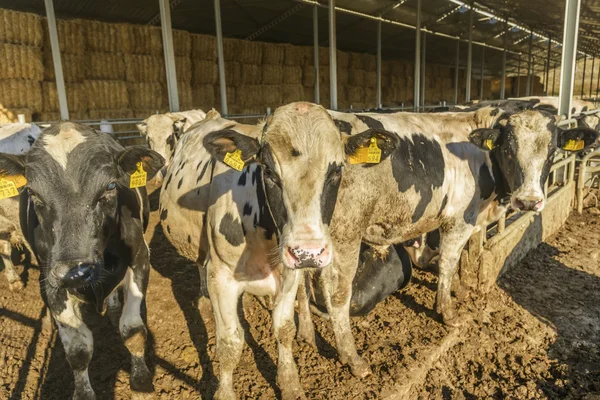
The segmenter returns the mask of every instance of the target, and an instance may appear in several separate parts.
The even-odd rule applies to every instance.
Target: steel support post
[[[571,107],[574,85],[575,69],[577,50],[578,31],[581,0],[566,0],[564,24],[563,41],[561,64],[561,73],[559,93],[559,108],[558,106],[559,115],[563,115],[570,119],[571,117]]]
[[[313,43],[314,65],[315,74],[314,93],[314,102],[319,105],[320,102],[320,92],[319,69],[319,37],[318,14],[318,6],[315,5],[313,8]]]
[[[460,39],[457,39],[456,44],[456,59],[455,66],[454,87],[454,105],[458,104],[458,99],[459,77],[459,73],[460,51]]]
[[[485,47],[482,47],[481,63],[480,80],[480,97],[479,95],[480,100],[483,100],[484,92],[484,87],[483,89],[484,83],[484,78],[485,58]]]
[[[547,53],[546,66],[545,81],[546,91],[548,91],[549,83],[549,74],[551,58],[552,37],[551,33],[548,36],[548,48]]]
[[[506,57],[508,42],[509,29],[508,26],[508,16],[505,21],[504,30],[504,34],[502,62],[502,72],[500,86],[500,99],[505,99],[505,92],[506,70]]]
[[[215,20],[217,43],[218,67],[220,89],[221,105],[221,112],[224,116],[228,114],[228,109],[226,87],[225,64],[224,56],[223,51],[223,43],[222,28],[221,19],[220,0],[214,0]]]
[[[590,99],[592,97],[593,87],[594,74],[595,60],[595,56],[593,56],[592,59],[591,73],[590,80],[590,84],[589,95]]]
[[[69,120],[69,115],[66,92],[59,44],[57,31],[56,20],[54,11],[53,0],[45,0],[45,5],[49,31],[50,42],[54,68],[59,103],[59,107],[61,116],[61,120]]]
[[[172,29],[170,9],[170,4],[169,0],[159,0],[161,20],[161,25],[163,44],[165,63],[170,112],[180,112],[175,62],[175,57],[172,33]]]
[[[533,33],[531,33],[529,38],[528,55],[527,76],[526,92],[526,96],[530,96],[531,94],[531,88],[533,64],[532,47],[533,49]]]
[[[556,63],[554,65],[553,73],[552,90],[552,94],[554,97],[555,91],[556,75],[556,71],[558,67]]]
[[[521,59],[521,55],[520,53],[518,57],[517,70],[517,80],[516,97],[520,97],[520,84],[521,80],[520,71]]]
[[[421,49],[421,10],[422,2],[421,0],[417,0],[417,19],[415,37],[416,35],[415,44],[415,53],[414,76],[414,84],[413,105],[413,109],[415,113],[419,111],[420,98],[419,100],[420,90],[421,54],[420,55]]]
[[[471,88],[472,66],[472,46],[473,24],[473,3],[471,3],[469,12],[468,49],[467,60],[466,83],[466,92],[465,101],[468,102],[471,100]]]
[[[376,107],[381,109],[382,105],[382,73],[381,69],[382,65],[382,22],[378,20],[377,25],[377,61],[376,72],[377,76],[376,83]]]
[[[579,97],[583,98],[584,96],[585,83],[586,67],[587,61],[587,57],[588,56],[584,55],[583,62],[583,72],[582,77],[581,92],[581,96]]]
[[[598,73],[597,77],[596,92],[596,97],[598,97],[598,94],[600,90],[600,67]]]
[[[337,65],[336,48],[337,50],[336,41],[336,19],[335,0],[329,0],[328,14],[329,18],[329,47],[330,69],[330,93],[331,109],[337,110],[338,106],[337,95]]]
[[[427,33],[422,31],[423,38],[422,36],[422,42],[421,65],[421,74],[420,91],[421,89],[420,103],[423,111],[424,111],[425,101],[425,96],[426,74],[426,45]]]

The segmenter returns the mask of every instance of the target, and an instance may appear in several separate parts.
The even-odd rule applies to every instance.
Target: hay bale
[[[314,100],[314,88],[303,86],[303,100],[313,102]]]
[[[352,69],[358,70],[363,69],[363,65],[362,63],[363,59],[362,54],[358,53],[349,53],[349,68]]]
[[[4,44],[0,43],[0,77],[3,79],[25,79],[41,81],[44,74],[42,60],[42,53],[39,48],[30,46],[25,46],[10,44]]]
[[[98,80],[86,80],[84,83],[84,87],[85,93],[88,97],[90,111],[93,110],[106,110],[123,109],[129,107],[129,97],[126,82],[120,81]]]
[[[369,53],[367,53],[361,54],[362,69],[366,71],[376,71],[377,65],[377,59],[375,55],[367,54]]]
[[[216,38],[215,36],[196,34],[191,34],[191,48],[192,56],[194,60],[198,59],[203,60],[217,60],[217,53]]]
[[[239,99],[237,95],[238,93],[238,88],[231,86],[227,86],[226,88],[227,100],[228,104],[237,104]],[[215,85],[214,90],[215,99],[214,104],[210,104],[210,107],[204,107],[208,109],[213,107],[220,109],[221,104],[220,87]]]
[[[120,119],[133,118],[133,111],[129,109],[125,108],[120,108],[118,109],[94,110],[89,110],[89,117],[91,120],[114,119]]]
[[[371,106],[377,106],[376,90],[377,89],[369,87],[365,87],[367,88],[364,88],[364,93],[363,102]]]
[[[329,86],[330,78],[330,67],[328,66],[321,66],[323,65],[319,66],[319,80],[320,86],[324,85]]]
[[[136,35],[137,30],[134,30],[133,25],[121,24],[112,24],[91,20],[85,22],[84,27],[85,46],[87,51],[130,54],[134,49],[139,49],[142,44],[148,41],[140,37],[144,35]],[[141,39],[142,43],[139,42]]]
[[[137,83],[128,83],[127,86],[129,101],[132,108],[137,109],[159,109],[168,106],[166,86],[158,82],[139,82]]]
[[[287,104],[293,102],[300,101],[304,100],[304,87],[300,84],[282,84],[281,89],[282,97],[281,95],[282,104]]]
[[[202,60],[194,59],[193,62],[193,80],[192,78],[193,85],[204,84],[216,84],[218,81],[218,67],[217,63],[213,60]]]
[[[301,84],[303,79],[303,74],[302,67],[298,66],[285,66],[282,68],[283,82],[285,84]]]
[[[350,57],[348,53],[342,52],[342,51],[338,49],[336,55],[336,64],[339,70],[340,69],[348,69],[349,65]]]
[[[160,27],[144,25],[128,25],[129,34],[132,39],[134,44],[131,53],[142,55],[150,55],[159,56],[163,54],[162,33]]]
[[[121,54],[116,54],[92,52],[87,54],[86,55],[86,70],[85,77],[88,79],[113,80],[125,80],[125,65],[124,56]]]
[[[407,77],[413,77],[414,75],[414,63],[404,62],[402,64],[402,68],[404,71],[404,76]]]
[[[66,83],[66,87],[67,103],[69,112],[87,111],[88,99],[83,89],[83,84],[79,83]],[[55,82],[42,82],[42,111],[47,112],[56,112],[60,111],[58,96],[57,87]]]
[[[354,86],[347,86],[345,87],[346,93],[346,98],[349,103],[354,106],[357,103],[362,103],[364,100],[364,90],[362,87]]]
[[[3,104],[7,108],[28,108],[34,113],[42,110],[42,95],[40,82],[36,81],[20,79],[8,79],[4,80],[0,80],[0,104]]]
[[[84,21],[77,19],[71,20],[57,20],[57,31],[60,51],[63,53],[74,54],[83,54],[85,51]],[[50,47],[50,42],[47,19],[43,17],[43,28],[44,38],[43,45],[45,49],[49,51]]]
[[[329,48],[327,47],[319,47],[319,65],[326,66],[330,65],[329,64]]]
[[[86,58],[84,55],[74,54],[67,54],[61,53],[61,59],[64,78],[66,82],[81,82],[86,79]],[[55,79],[55,74],[53,61],[51,53],[45,49],[43,55],[43,80],[50,81]]]
[[[175,59],[176,75],[177,81],[186,83],[187,85],[191,85],[192,79],[192,64],[191,59],[187,56],[176,56]]]
[[[34,114],[34,120],[37,122],[54,122],[62,120],[60,112],[42,112],[40,113]],[[77,121],[88,120],[90,119],[88,111],[73,112],[69,111],[69,120],[73,121]]]
[[[192,87],[192,108],[210,109],[216,105],[215,88],[213,85],[197,85]],[[228,94],[228,101],[229,99],[229,92]]]
[[[281,44],[265,43],[261,43],[262,47],[262,65],[275,65],[280,66],[283,64],[284,60],[285,46]]]
[[[228,38],[223,38],[223,49],[225,61],[234,61],[247,64],[257,65],[261,65],[262,54],[263,48],[260,42],[247,41],[238,39]]]
[[[178,82],[178,89],[179,101],[180,109],[185,110],[193,108],[193,100],[192,87],[188,84],[184,82]]]
[[[269,107],[273,108],[279,106],[282,100],[281,85],[266,85],[250,85],[240,86],[238,89],[238,98],[239,104],[243,107],[253,107],[258,106],[264,108]]]
[[[308,65],[304,67],[303,68],[303,73],[302,82],[303,86],[310,88],[313,88],[315,83],[316,77],[315,70],[314,66],[310,66]]]
[[[166,75],[163,57],[158,57],[147,55],[131,55],[127,54],[124,56],[125,64],[125,70],[126,80],[129,82],[166,82]]]
[[[236,62],[225,62],[225,80],[227,85],[238,86],[241,84],[241,64]]]
[[[312,46],[299,46],[302,50],[304,54],[304,65],[314,65],[314,47]]]
[[[377,72],[365,71],[364,76],[364,86],[368,88],[375,88],[377,84]]]
[[[337,82],[340,84],[347,84],[349,79],[349,70],[346,68],[337,67]]]
[[[306,52],[304,47],[300,46],[296,46],[289,44],[284,44],[284,64],[287,66],[301,66],[305,65],[306,56]]]
[[[263,85],[275,85],[283,83],[283,69],[281,65],[267,65],[269,64],[261,66],[262,73],[262,77],[261,81]]]
[[[0,124],[5,124],[14,123],[18,122],[18,119],[17,114],[5,108],[4,107],[4,106],[0,104]]]
[[[359,69],[351,69],[349,70],[348,71],[348,83],[353,86],[363,86],[364,84],[365,73],[363,70]]]
[[[393,75],[400,76],[404,76],[405,74],[405,70],[404,63],[400,61],[397,61],[393,60],[391,61],[384,61],[382,64],[382,75],[393,76]]]
[[[191,57],[191,37],[189,32],[182,30],[173,30],[173,38],[174,52],[176,56],[180,56]]]
[[[6,9],[0,9],[0,42],[24,45],[37,47],[41,47],[43,42],[42,23],[40,16],[35,14],[19,12]]]
[[[257,84],[261,83],[262,77],[262,67],[255,65],[245,64],[241,64],[241,84]]]

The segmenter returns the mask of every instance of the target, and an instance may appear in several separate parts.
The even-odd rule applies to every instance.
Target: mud
[[[473,317],[461,328],[447,329],[433,310],[436,278],[432,272],[415,270],[413,281],[407,288],[383,301],[367,316],[353,319],[353,328],[359,351],[370,363],[374,374],[362,380],[353,377],[348,368],[337,361],[329,322],[315,316],[318,349],[295,342],[294,349],[302,384],[309,399],[365,399],[390,397],[415,399],[536,398],[594,398],[600,391],[600,210],[591,207],[582,216],[574,212],[560,232],[531,252],[519,265],[506,273],[484,301],[472,295],[460,304],[460,311]],[[153,373],[156,397],[161,399],[212,398],[218,384],[215,376],[218,366],[214,361],[215,325],[205,299],[198,299],[199,278],[195,264],[180,258],[161,233],[158,214],[154,210],[146,236],[151,248],[152,269],[147,298],[149,337],[148,359]],[[21,292],[10,292],[4,275],[0,275],[0,399],[68,399],[73,392],[73,379],[56,331],[48,334],[42,330],[43,305],[39,294],[38,269],[21,267],[17,268],[27,286]],[[280,397],[276,384],[276,349],[269,312],[253,297],[245,295],[239,308],[248,343],[234,377],[236,390],[240,398],[268,399]],[[116,329],[106,316],[94,327],[95,349],[90,369],[90,379],[99,399],[129,399],[129,357]]]

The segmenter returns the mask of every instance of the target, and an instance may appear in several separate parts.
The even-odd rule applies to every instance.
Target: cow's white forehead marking
[[[43,139],[44,143],[44,148],[49,155],[64,169],[66,170],[67,162],[67,156],[80,144],[86,141],[87,138],[82,135],[72,124],[65,124],[57,135],[45,135]]]

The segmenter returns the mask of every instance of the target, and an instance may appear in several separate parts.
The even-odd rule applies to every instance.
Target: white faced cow
[[[109,314],[118,313],[118,288],[123,287],[124,305],[119,324],[120,333],[131,356],[132,367],[130,381],[132,390],[141,392],[152,391],[152,378],[144,359],[147,330],[142,318],[150,267],[149,251],[143,235],[148,222],[149,206],[145,187],[130,188],[130,175],[143,169],[149,179],[163,166],[163,158],[145,147],[124,148],[108,135],[76,123],[63,122],[46,129],[26,155],[0,154],[0,168],[6,176],[20,176],[26,178],[27,184],[20,197],[21,222],[25,236],[33,249],[41,269],[40,284],[43,298],[57,324],[68,362],[73,370],[75,386],[74,399],[95,399],[88,373],[88,365],[93,355],[93,340],[92,333],[86,322],[91,313],[103,313],[108,302]]]

